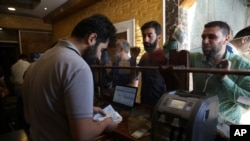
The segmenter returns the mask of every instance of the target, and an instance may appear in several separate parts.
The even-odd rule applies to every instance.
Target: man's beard
[[[207,51],[203,49],[202,48],[203,52],[203,53],[206,57],[207,58],[213,57],[216,53],[216,51],[212,49],[208,51]]]
[[[146,51],[146,52],[151,53],[152,53],[157,46],[158,39],[156,39],[153,43],[143,42],[144,48]]]
[[[83,59],[88,63],[88,65],[92,66],[90,65],[96,64],[97,58],[96,53],[97,55],[97,51],[98,45],[96,42],[96,44],[92,46],[88,46],[86,50],[85,49],[84,54],[82,54]]]
[[[211,46],[210,45],[210,50],[209,47],[205,46],[207,45],[203,45],[202,49],[203,53],[206,57],[207,58],[212,58],[216,57],[216,55],[220,52],[221,46],[224,46],[222,45],[224,44],[221,43],[217,44],[217,46]]]

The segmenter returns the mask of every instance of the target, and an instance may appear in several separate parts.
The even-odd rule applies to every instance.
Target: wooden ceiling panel
[[[40,0],[0,0],[0,4],[3,5],[9,6],[12,7],[16,7],[26,9],[33,9],[42,1]]]
[[[49,23],[50,24],[55,22],[76,12],[81,9],[85,8],[101,0],[0,0],[0,13],[7,15],[15,15],[33,17],[42,18],[45,23]],[[18,9],[15,12],[7,10],[7,7],[13,7]],[[49,9],[50,11],[46,13],[44,10],[45,7]],[[45,6],[49,4],[49,7]]]
[[[89,6],[101,0],[68,0],[67,2],[46,16],[44,18],[44,22],[47,23],[52,23],[63,18],[64,17],[66,17],[72,14],[82,8],[88,7]]]

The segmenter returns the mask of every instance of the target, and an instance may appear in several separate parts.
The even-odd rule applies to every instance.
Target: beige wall
[[[141,47],[141,49],[143,49],[142,40],[140,29],[140,25],[141,26],[146,22],[151,20],[155,20],[159,22],[161,25],[163,22],[163,14],[162,10],[163,4],[162,0],[101,0],[95,4],[72,15],[64,19],[53,24],[53,39],[54,41],[60,38],[69,36],[74,26],[82,19],[95,13],[101,13],[107,15],[113,23],[117,23],[135,18],[135,31],[136,29],[135,38],[135,45]],[[162,46],[162,41],[161,44]]]

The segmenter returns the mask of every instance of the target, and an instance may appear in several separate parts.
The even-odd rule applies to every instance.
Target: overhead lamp
[[[13,11],[17,10],[16,9],[12,7],[8,7],[8,10]]]
[[[198,0],[184,0],[180,3],[180,7],[184,9],[188,9],[193,6],[193,4]]]

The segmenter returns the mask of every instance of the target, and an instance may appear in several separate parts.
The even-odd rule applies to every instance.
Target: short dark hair
[[[116,29],[109,19],[104,15],[100,14],[95,14],[91,16],[84,19],[77,24],[74,28],[71,34],[71,36],[73,36],[77,38],[83,38],[93,33],[96,33],[97,35],[97,43],[103,43],[107,41],[109,38],[109,46],[114,46],[115,44],[115,39]]]
[[[160,35],[162,32],[162,28],[160,24],[156,21],[150,21],[146,23],[141,27],[141,31],[145,31],[143,30],[150,28],[154,28],[157,35]]]
[[[214,21],[210,22],[204,25],[205,28],[216,27],[216,26],[222,29],[222,33],[225,35],[229,35],[230,33],[230,27],[226,22],[220,21]]]
[[[234,37],[234,39],[239,38],[246,36],[250,36],[250,26],[249,26],[247,27],[246,27],[242,29],[238,32],[236,34]]]

